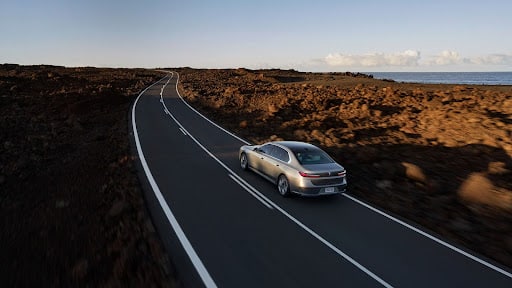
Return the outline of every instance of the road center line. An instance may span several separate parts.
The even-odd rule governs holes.
[[[260,192],[248,183],[242,178],[233,171],[221,161],[212,153],[197,140],[194,136],[190,134],[178,120],[170,113],[165,104],[165,102],[162,102],[165,111],[167,111],[166,114],[170,116],[174,122],[178,125],[180,130],[186,135],[187,135],[201,148],[212,158],[215,160],[229,172],[230,172],[229,176],[240,185],[253,196],[260,201],[265,201],[265,198],[261,192]],[[271,205],[264,203],[264,205],[272,209]]]
[[[252,195],[258,200],[266,206],[267,208],[272,209],[273,209],[273,207],[263,199],[254,192],[248,187],[246,186],[238,179],[232,174],[228,174],[231,179],[233,180],[248,192]]]

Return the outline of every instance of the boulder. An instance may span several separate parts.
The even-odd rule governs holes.
[[[425,183],[427,182],[427,178],[422,169],[418,166],[414,164],[406,162],[402,162],[401,164],[405,169],[405,176],[410,179],[417,182]]]
[[[492,208],[496,208],[508,210],[512,210],[512,191],[500,187],[496,187],[493,183],[487,176],[485,173],[472,173],[461,185],[458,191],[458,197],[468,204],[473,204],[490,206]]]

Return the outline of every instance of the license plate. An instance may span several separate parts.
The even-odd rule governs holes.
[[[332,193],[336,190],[335,189],[334,187],[328,187],[326,188],[325,189],[325,193]]]

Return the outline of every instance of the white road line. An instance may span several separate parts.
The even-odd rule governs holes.
[[[229,172],[230,177],[238,183],[242,183],[242,187],[250,189],[249,190],[245,189],[252,195],[259,200],[268,201],[269,203],[273,202],[267,198],[260,192],[248,183],[242,178],[233,171],[204,146],[191,134],[183,126],[171,113],[169,115],[173,120],[179,127],[179,129],[183,131],[202,149],[212,158],[220,164],[224,168]],[[234,176],[237,180],[233,179]],[[268,208],[269,205],[265,204]],[[269,204],[272,206],[274,205]]]
[[[215,160],[229,172],[230,172],[229,176],[241,186],[258,200],[264,203],[268,208],[273,209],[271,204],[265,203],[265,199],[270,202],[265,196],[255,188],[244,180],[244,179],[239,176],[226,165],[205,147],[191,134],[184,127],[170,112],[168,114],[179,127],[180,130],[186,135],[187,135],[201,148],[211,157]],[[162,101],[162,105],[164,106],[164,110],[169,111],[166,106],[165,101]]]
[[[177,76],[176,87],[176,91],[178,95],[184,104],[188,105],[187,106],[201,117],[224,132],[240,141],[248,145],[251,143],[244,139],[243,139],[229,131],[225,129],[216,123],[206,117],[186,102],[180,94],[178,90],[179,75],[180,74],[176,72]]]
[[[180,127],[179,126],[179,130],[185,135],[187,135],[187,132]],[[170,115],[170,113],[167,109],[167,114]]]
[[[143,153],[138,134],[136,124],[136,115],[135,110],[139,99],[149,88],[161,81],[161,80],[154,83],[139,94],[132,107],[132,127],[135,139],[137,151],[145,173],[153,191],[161,206],[170,224],[174,230],[180,242],[194,266],[206,287],[217,287],[215,283],[211,277],[189,241],[168,205],[161,192],[149,168]]]
[[[266,197],[258,190],[251,185],[245,180],[240,176],[237,174],[232,173],[231,176],[234,177],[241,183],[255,193],[258,197],[267,202],[270,206],[274,206],[272,201]],[[230,169],[221,162],[221,166],[222,164],[227,170],[232,172],[232,170]]]
[[[342,195],[363,206],[387,218],[404,226],[409,229],[422,235],[440,244],[461,254],[485,266],[505,275],[510,278],[512,278],[512,274],[473,255],[464,251],[461,249],[454,246],[411,225],[384,212],[377,209],[372,206],[357,199],[345,193],[342,194]]]
[[[254,192],[248,187],[246,186],[232,174],[228,174],[231,179],[233,180],[248,192],[252,195],[258,200],[266,206],[267,208],[272,209],[274,208],[271,205],[261,198]]]
[[[486,261],[464,251],[426,232],[412,226],[396,218],[391,216],[386,213],[359,200],[354,197],[347,194],[343,193],[344,196],[365,207],[386,217],[391,220],[412,230],[444,246],[469,258],[510,278],[512,278],[512,273],[509,272]],[[195,109],[184,100],[181,96],[178,90],[179,73],[175,72],[178,75],[176,85],[176,90],[178,95],[185,104],[191,109],[199,115],[229,135],[230,135],[247,145],[253,145],[247,141],[228,131],[205,116]]]
[[[386,282],[378,276],[349,256],[315,232],[269,199],[260,192],[253,188],[255,193],[278,211],[295,223],[326,246],[362,271],[385,287],[389,288],[394,287]],[[251,186],[219,159],[203,145],[189,132],[183,126],[172,114],[168,115],[182,128],[186,131],[190,138],[210,156],[214,159],[223,167],[233,176],[240,180],[246,185]],[[235,136],[214,123],[210,121],[208,121],[218,127],[227,133],[241,141],[241,139]],[[176,84],[176,90],[180,98],[184,101],[177,88],[177,82]],[[205,119],[207,119],[198,112],[195,111]],[[164,100],[163,105],[166,106]],[[187,106],[192,107],[188,103]],[[178,78],[179,80],[179,73]]]

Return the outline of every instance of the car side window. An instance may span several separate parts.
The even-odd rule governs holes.
[[[268,144],[266,145],[264,145],[259,148],[258,151],[264,154],[272,155],[271,154],[270,145]]]
[[[280,147],[273,145],[272,146],[272,156],[284,162],[288,162],[290,159],[287,151]]]
[[[269,147],[269,152],[268,154],[273,157],[275,158],[279,158],[277,157],[276,148],[278,148],[274,145],[270,144],[268,145]]]
[[[284,162],[288,162],[290,159],[288,152],[282,148],[278,147],[279,151],[279,159],[280,159]]]

